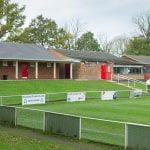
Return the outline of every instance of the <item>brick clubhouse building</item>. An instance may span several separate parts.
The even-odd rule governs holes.
[[[32,79],[78,79],[97,80],[101,79],[108,80],[112,80],[114,73],[126,74],[130,73],[128,71],[129,67],[134,67],[132,68],[138,67],[139,63],[123,59],[124,58],[119,58],[111,54],[102,52],[90,51],[69,50],[59,49],[47,49],[42,46],[31,44],[14,43],[6,42],[0,42],[0,76],[1,80],[9,80]]]
[[[74,63],[74,61],[76,60],[65,57],[58,57],[48,52],[48,50],[41,46],[39,46],[31,44],[11,43],[7,42],[0,42],[0,76],[2,80],[7,80],[30,79],[59,79],[59,64],[66,64],[64,63],[70,64]],[[72,74],[70,74],[70,78],[72,78]]]

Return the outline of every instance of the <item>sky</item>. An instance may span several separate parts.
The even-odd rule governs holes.
[[[24,12],[26,16],[26,24],[29,24],[31,20],[41,14],[45,17],[52,18],[50,19],[56,20],[55,21],[59,27],[63,27],[64,25],[74,19],[75,20],[79,19],[82,24],[84,24],[84,32],[89,31],[94,32],[95,36],[104,35],[111,39],[117,36],[123,35],[130,36],[134,35],[137,31],[136,32],[136,27],[133,23],[132,19],[136,16],[147,11],[150,11],[150,0],[10,0],[19,4],[21,6],[25,4],[26,8]]]

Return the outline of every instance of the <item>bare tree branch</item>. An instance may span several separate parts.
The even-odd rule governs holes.
[[[139,31],[141,36],[145,38],[150,38],[150,12],[146,12],[146,13],[141,14],[133,18],[133,22],[137,27]]]

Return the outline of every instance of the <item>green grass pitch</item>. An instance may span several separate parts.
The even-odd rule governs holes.
[[[90,117],[95,118],[112,120],[124,122],[132,122],[146,124],[150,124],[149,116],[150,114],[150,101],[148,96],[143,96],[145,97],[131,99],[127,98],[122,98],[112,101],[103,101],[99,100],[89,99],[84,102],[75,102],[71,103],[63,102],[52,102],[42,105],[36,105],[24,106],[30,108],[46,111],[56,112],[74,115],[86,117]],[[90,91],[113,90],[130,90],[129,88],[109,82],[105,81],[65,81],[67,80],[55,81],[42,80],[40,81],[16,81],[0,82],[1,86],[0,85],[1,91],[1,95],[8,95],[40,93],[61,92],[86,91]],[[105,143],[120,145],[124,145],[124,124],[111,123],[107,122],[88,119],[83,118],[81,124],[81,132],[82,138]],[[17,109],[17,123],[20,125],[38,129],[43,129],[43,113],[39,111],[24,110],[20,109]],[[7,90],[2,90],[2,87],[6,89]]]

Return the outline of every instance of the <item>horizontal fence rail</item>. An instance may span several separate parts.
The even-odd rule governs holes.
[[[0,96],[0,105],[7,105],[11,106],[16,105],[21,105],[22,103],[22,96],[24,95],[12,95],[8,96]],[[41,95],[45,95],[45,101],[46,103],[50,102],[54,102],[67,101],[67,96],[68,92],[58,92],[54,93],[49,93],[43,94]],[[101,100],[102,94],[101,96],[102,92],[106,92],[104,91],[85,91],[80,93],[85,93],[85,100]],[[114,91],[115,93],[115,97],[114,97],[117,101],[117,99],[126,98],[132,98],[131,94],[133,93],[135,89],[131,90],[118,90]],[[149,96],[149,93],[145,92],[146,91],[141,90],[142,94],[138,97]],[[27,94],[30,95],[34,95],[32,94]],[[73,91],[72,93],[74,93]]]
[[[35,109],[34,109],[19,107],[14,107],[0,106],[0,112],[4,115],[0,115],[0,118],[1,122],[9,122],[7,123],[11,124],[12,120],[16,126],[21,126],[30,128],[34,129],[43,130],[44,132],[48,132],[63,135],[72,137],[80,139],[84,139],[97,142],[116,145],[123,147],[125,147],[125,149],[131,148],[140,149],[144,148],[146,150],[150,148],[149,146],[150,132],[150,125],[137,124],[133,123],[116,121],[114,120],[110,120],[80,116],[66,114]],[[7,115],[5,116],[6,113],[13,117],[11,117],[7,120]],[[13,115],[8,114],[12,112]]]
[[[131,78],[127,77],[128,76],[117,74],[119,75],[113,75],[113,77],[114,81],[115,81],[124,85],[128,87],[130,87],[138,89],[142,89],[144,92],[148,92],[148,87],[146,83],[146,82]]]

